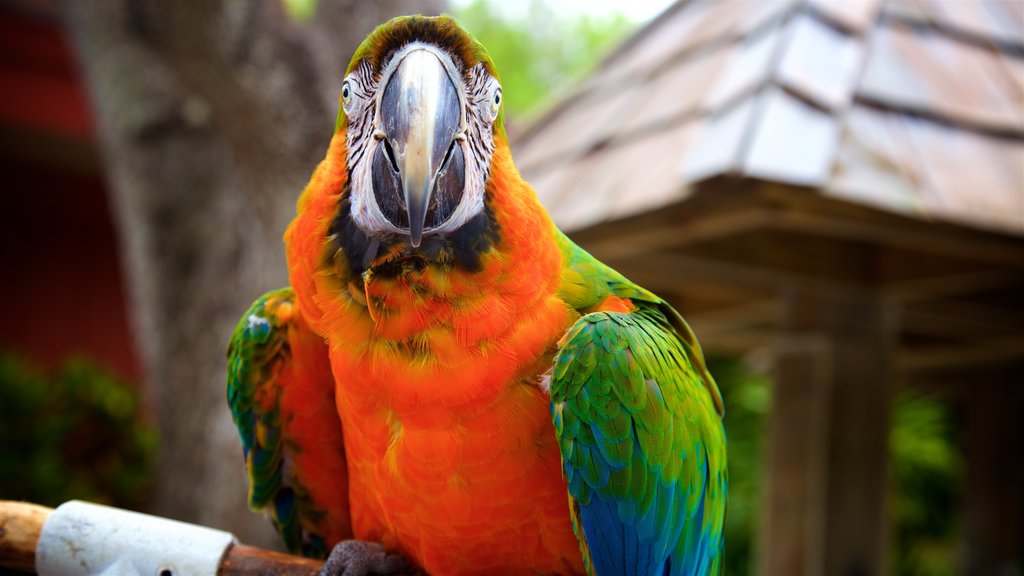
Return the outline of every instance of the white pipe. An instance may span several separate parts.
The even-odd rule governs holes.
[[[36,571],[41,576],[215,576],[228,547],[237,540],[228,532],[80,501],[69,501],[56,508],[44,524],[36,551]]]

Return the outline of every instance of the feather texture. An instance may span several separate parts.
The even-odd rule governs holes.
[[[327,350],[321,338],[309,331],[295,307],[292,290],[286,289],[268,293],[257,300],[235,328],[228,354],[228,404],[241,437],[249,480],[249,506],[270,517],[290,552],[322,557],[328,550],[326,545],[351,536],[347,497],[346,467],[340,422],[334,409],[334,382],[327,359]]]
[[[569,490],[574,526],[589,573],[599,575],[701,575],[719,573],[727,487],[724,431],[721,422],[717,387],[706,371],[700,351],[688,328],[681,332],[676,327],[682,320],[662,300],[633,285],[565,240],[563,250],[574,252],[570,259],[576,269],[566,275],[581,280],[570,287],[583,305],[608,293],[567,331],[556,356],[551,383],[552,415]],[[628,298],[634,309],[624,311],[619,301],[608,298]],[[579,289],[583,280],[590,283],[589,289]]]

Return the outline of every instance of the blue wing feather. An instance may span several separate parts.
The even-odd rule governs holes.
[[[703,575],[720,571],[726,489],[725,438],[717,405],[717,390],[703,369],[703,359],[690,359],[696,345],[681,340],[659,307],[642,307],[633,313],[601,312],[585,315],[568,332],[557,355],[551,385],[552,411],[574,514],[574,526],[591,575]]]

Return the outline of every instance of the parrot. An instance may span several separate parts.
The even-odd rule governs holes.
[[[705,575],[721,573],[727,493],[726,446],[722,398],[692,329],[665,300],[632,282],[573,243],[555,224],[516,169],[505,130],[502,90],[496,68],[484,47],[451,16],[400,16],[375,28],[355,51],[341,84],[338,116],[326,154],[297,201],[296,216],[283,234],[290,286],[261,296],[239,320],[228,347],[227,398],[243,447],[250,507],[270,518],[289,552],[327,559],[324,573],[363,574],[423,570],[431,574]]]

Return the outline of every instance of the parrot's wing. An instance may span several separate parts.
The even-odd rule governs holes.
[[[718,390],[697,358],[691,358],[693,350],[659,307],[645,304],[632,313],[594,312],[581,317],[562,339],[551,377],[552,413],[566,477],[573,523],[589,572],[596,575],[623,574],[705,575],[719,573],[727,486],[725,434],[711,389]]]
[[[341,425],[334,403],[334,383],[329,364],[327,348],[322,339],[310,330],[300,314],[291,288],[268,293],[257,300],[243,317],[234,331],[228,353],[227,396],[233,419],[241,436],[249,479],[249,507],[269,515],[290,552],[323,557],[338,540],[351,537],[347,475]]]

